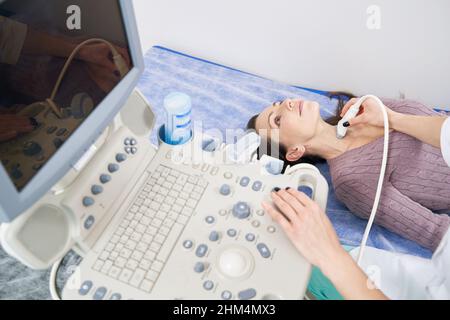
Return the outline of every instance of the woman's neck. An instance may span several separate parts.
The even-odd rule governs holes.
[[[350,150],[352,144],[354,139],[348,136],[344,139],[338,139],[336,136],[336,127],[324,122],[320,122],[316,133],[312,139],[305,145],[308,155],[313,155],[318,156],[327,160],[333,159]]]
[[[338,157],[344,153],[367,144],[383,136],[384,132],[382,128],[367,127],[349,128],[346,136],[343,140],[336,137],[336,127],[324,122],[320,122],[316,133],[314,137],[306,146],[307,154],[312,155],[316,155],[328,160]]]

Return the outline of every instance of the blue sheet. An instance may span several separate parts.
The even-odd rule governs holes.
[[[154,47],[145,56],[146,69],[139,83],[138,87],[151,103],[157,116],[156,123],[156,129],[164,122],[163,100],[166,95],[173,91],[185,92],[192,97],[193,105],[193,120],[203,120],[203,130],[218,129],[225,133],[225,129],[245,128],[248,120],[252,116],[258,113],[265,107],[275,102],[288,98],[301,98],[320,102],[322,117],[326,118],[334,115],[337,104],[337,100],[331,100],[320,91],[313,91],[276,82],[230,68],[192,57],[161,47]],[[360,244],[367,221],[358,218],[349,212],[345,206],[336,199],[332,186],[328,164],[319,164],[319,169],[326,178],[330,186],[327,213],[336,229],[343,245],[357,246]],[[431,257],[430,251],[379,226],[374,226],[369,239],[369,245],[379,248],[401,253],[406,253],[427,258]],[[156,131],[151,138],[153,143],[157,144]]]

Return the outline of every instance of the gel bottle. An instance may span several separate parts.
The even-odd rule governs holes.
[[[192,126],[191,115],[192,107],[191,98],[186,94],[178,92],[172,92],[164,100],[164,105],[167,115],[167,120],[165,126],[165,142],[172,145],[180,145],[189,141],[192,136]]]

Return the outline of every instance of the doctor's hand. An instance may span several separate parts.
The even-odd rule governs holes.
[[[342,247],[335,231],[328,217],[318,205],[304,194],[292,189],[271,193],[275,208],[264,202],[263,207],[273,219],[279,223],[288,237],[300,253],[312,264],[318,267],[331,282],[345,299],[386,299],[385,295],[373,285],[364,272],[359,267],[352,258]]]
[[[384,124],[383,115],[375,99],[369,98],[363,102],[359,112],[358,116],[353,119],[349,121],[350,126],[353,127],[359,125],[367,125],[384,128]],[[343,108],[340,116],[343,117],[352,106],[360,99],[354,98],[349,101]],[[390,109],[386,107],[387,114],[390,121],[394,114],[397,114]]]
[[[340,259],[342,255],[348,255],[340,244],[338,237],[330,221],[318,204],[311,200],[308,196],[293,189],[272,192],[272,198],[276,208],[266,203],[261,204],[264,209],[283,229],[290,240],[301,254],[312,264],[320,268],[326,274],[327,270],[333,266],[333,261]]]
[[[16,115],[14,114],[0,114],[0,143],[16,138],[20,134],[27,133],[33,131],[35,127],[35,124],[33,124],[33,120],[30,120],[30,118]]]

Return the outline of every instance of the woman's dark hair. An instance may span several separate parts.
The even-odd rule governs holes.
[[[305,156],[294,162],[289,162],[286,158],[287,149],[282,145],[275,144],[268,138],[261,143],[264,143],[263,148],[260,147],[258,150],[258,158],[261,158],[264,153],[270,156],[273,154],[278,154],[280,159],[284,161],[285,165],[283,172],[289,164],[292,166],[301,163],[308,163],[314,165],[325,161],[323,158],[316,156],[311,155]],[[337,99],[338,103],[335,116],[329,118],[324,120],[329,124],[335,126],[342,119],[340,114],[347,101],[355,97],[354,95],[346,92],[329,92],[327,95],[329,99]],[[259,115],[254,115],[249,121],[247,125],[248,130],[256,130],[256,121]],[[277,148],[278,150],[272,150],[272,148]]]

